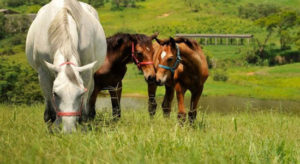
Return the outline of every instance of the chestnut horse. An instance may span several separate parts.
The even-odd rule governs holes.
[[[204,84],[208,77],[208,67],[206,59],[203,52],[201,48],[196,41],[183,38],[177,38],[175,39],[171,38],[167,40],[163,40],[155,39],[159,44],[154,45],[155,52],[153,58],[154,63],[156,70],[156,81],[157,85],[165,85],[165,94],[164,99],[162,105],[164,115],[168,117],[171,111],[171,103],[173,99],[174,95],[174,89],[175,89],[178,102],[178,119],[184,122],[186,118],[186,112],[184,106],[184,96],[186,91],[189,90],[191,93],[191,97],[190,110],[188,114],[190,123],[193,123],[196,118],[197,114],[197,106],[201,95],[203,90]],[[155,114],[156,106],[155,98],[149,98],[149,108],[150,116],[153,116]],[[150,84],[148,89],[149,95],[155,95],[156,89],[156,85]]]
[[[121,116],[120,102],[121,98],[122,88],[122,80],[127,70],[126,64],[134,62],[140,70],[142,70],[146,81],[149,83],[155,83],[155,72],[152,60],[154,50],[152,46],[152,40],[156,38],[158,34],[154,34],[151,36],[147,36],[143,34],[133,34],[119,33],[107,38],[107,45],[108,45],[106,58],[103,64],[98,71],[94,74],[95,88],[90,100],[91,110],[89,116],[92,120],[95,116],[95,105],[97,98],[98,93],[102,90],[109,90],[111,98],[113,115],[114,119],[118,120]]]

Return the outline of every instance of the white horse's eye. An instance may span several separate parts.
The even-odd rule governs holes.
[[[162,59],[166,56],[166,52],[164,50],[161,54],[161,59]]]

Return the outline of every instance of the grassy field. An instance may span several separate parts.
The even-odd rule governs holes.
[[[300,126],[300,117],[286,113],[266,111],[264,112],[248,112],[224,114],[216,113],[212,113],[208,114],[202,113],[198,116],[198,120],[194,126],[185,125],[183,128],[178,124],[174,112],[169,119],[164,119],[160,110],[154,120],[150,120],[146,111],[135,111],[128,109],[123,112],[123,117],[120,122],[116,123],[110,122],[110,113],[105,111],[99,112],[95,122],[91,123],[91,130],[78,132],[69,135],[55,134],[50,134],[47,130],[46,126],[43,121],[42,106],[38,105],[29,107],[25,106],[14,106],[0,105],[0,163],[7,163],[125,163],[298,163],[300,160],[300,142],[299,138]]]
[[[118,122],[112,122],[110,109],[106,110],[100,109],[95,120],[84,127],[80,125],[78,132],[66,135],[49,133],[43,119],[43,112],[44,106],[40,104],[29,106],[0,104],[0,163],[126,163],[300,163],[300,122],[299,115],[290,113],[285,110],[276,111],[272,108],[260,109],[249,108],[236,110],[229,112],[215,111],[203,112],[210,109],[201,109],[195,125],[191,126],[187,124],[182,127],[178,124],[174,110],[170,119],[163,118],[159,103],[156,117],[151,121],[145,108],[137,110],[129,107],[122,109],[122,119]],[[151,34],[159,31],[161,38],[173,36],[177,33],[249,33],[261,40],[266,33],[251,20],[238,17],[238,7],[245,5],[250,2],[274,4],[284,8],[299,9],[300,0],[239,0],[235,1],[219,0],[201,0],[199,11],[194,13],[183,0],[147,0],[137,3],[137,8],[129,8],[119,11],[111,11],[111,3],[106,3],[104,7],[98,8],[99,16],[107,37],[117,32],[126,32]],[[271,67],[250,65],[245,62],[245,51],[253,46],[204,46],[205,53],[211,56],[217,66],[210,71],[210,76],[205,86],[203,96],[212,97],[222,96],[251,97],[259,99],[267,99],[300,101],[300,63]],[[147,87],[142,75],[138,70],[135,65],[131,64],[123,82],[123,93],[128,95],[147,96]],[[9,56],[1,56],[0,60],[7,58],[8,62],[21,64],[29,68],[24,51],[24,44],[13,45],[15,38],[11,36],[0,41],[0,51],[11,47],[16,54]],[[13,9],[22,13],[33,13],[39,10],[39,5],[32,6],[21,6]],[[228,78],[226,82],[214,81],[213,77],[221,70]],[[274,35],[269,41],[278,46],[278,36]],[[164,87],[159,87],[157,97],[162,97],[164,93]]]

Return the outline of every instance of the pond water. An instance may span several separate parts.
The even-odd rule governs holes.
[[[225,113],[223,114],[229,113],[245,111],[258,111],[265,110],[283,112],[300,115],[300,101],[278,100],[270,100],[250,98],[238,97],[233,96],[213,97],[209,96],[207,97],[201,97],[200,102],[200,110],[208,113],[212,112]],[[145,110],[147,113],[148,104],[147,97],[122,97],[121,102],[121,106],[122,110]],[[96,106],[97,110],[111,110],[111,102],[109,96],[102,96],[98,98]],[[158,105],[157,110],[160,110],[163,97],[156,97]],[[174,97],[172,109],[177,111],[177,102],[176,97]],[[190,98],[186,96],[185,101],[186,110],[188,111]]]

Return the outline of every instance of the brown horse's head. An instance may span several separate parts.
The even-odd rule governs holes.
[[[156,38],[157,38],[158,34],[156,33],[151,36],[147,36],[142,34],[135,34],[131,35],[132,46],[133,48],[132,55],[133,62],[143,71],[144,77],[147,82],[155,82],[155,71],[153,63],[153,58],[154,50],[152,44],[152,40]]]
[[[155,52],[159,54],[155,54],[157,60],[159,60],[155,62],[158,62],[156,76],[156,81],[158,85],[164,85],[166,82],[167,81],[173,77],[174,73],[174,72],[177,68],[179,64],[181,59],[180,57],[179,50],[174,39],[170,37],[170,39],[166,40],[162,40],[156,39],[156,40],[160,45],[160,50],[159,50]]]

